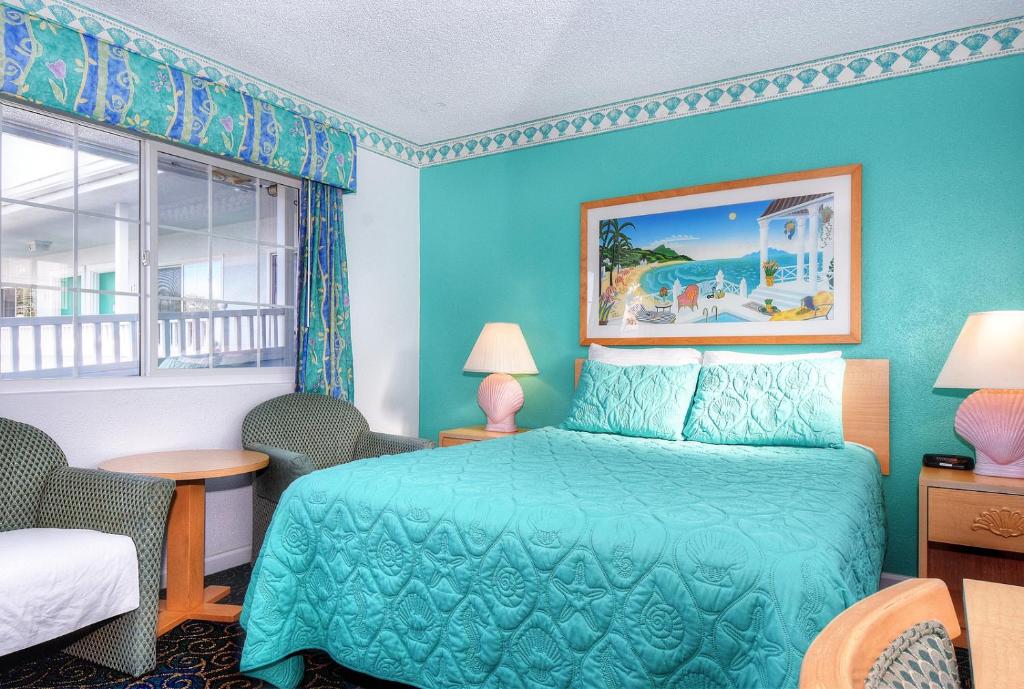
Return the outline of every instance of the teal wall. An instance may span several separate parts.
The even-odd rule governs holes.
[[[547,145],[423,169],[421,179],[421,434],[430,437],[442,428],[482,421],[474,393],[481,377],[460,370],[484,321],[519,321],[541,373],[522,377],[527,402],[518,419],[523,426],[555,424],[563,418],[572,389],[572,361],[586,352],[578,343],[579,205],[581,201],[696,184],[851,163],[863,163],[863,344],[842,347],[850,357],[889,357],[892,367],[892,475],[885,480],[890,534],[886,570],[910,575],[916,571],[917,478],[922,452],[966,450],[951,428],[961,393],[932,390],[932,384],[966,315],[971,311],[1024,307],[1024,88],[1024,56],[1015,56]],[[800,351],[814,347],[750,347],[759,351]]]

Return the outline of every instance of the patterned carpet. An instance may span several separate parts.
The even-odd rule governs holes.
[[[157,666],[151,674],[135,679],[106,668],[67,655],[52,647],[43,646],[0,659],[0,689],[265,689],[270,685],[239,674],[238,666],[243,637],[240,625],[189,621],[158,639]],[[307,653],[304,689],[407,689],[402,685],[380,681],[340,667],[324,653]],[[224,602],[241,603],[249,580],[250,566],[245,565],[207,577],[207,584],[229,585],[233,592]],[[969,661],[966,650],[956,649],[963,689],[971,689]]]
[[[242,675],[237,671],[244,633],[239,625],[189,621],[159,638],[157,646],[157,666],[151,674],[137,679],[65,654],[54,648],[38,647],[0,660],[0,689],[262,689],[270,687],[265,683]],[[403,685],[385,682],[344,669],[323,653],[308,653],[306,657],[305,689],[405,689]],[[224,602],[241,604],[249,580],[250,566],[246,565],[207,577],[207,583],[231,586],[232,593]]]

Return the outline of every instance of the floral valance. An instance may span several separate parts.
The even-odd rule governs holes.
[[[3,4],[3,80],[1,92],[30,103],[128,129],[221,156],[352,191],[356,189],[356,144],[352,135],[220,83],[213,82],[164,63]]]

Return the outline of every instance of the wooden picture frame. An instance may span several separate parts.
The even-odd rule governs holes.
[[[855,164],[679,188],[585,202],[580,206],[580,343],[618,345],[814,344],[860,343],[861,335],[861,165]],[[696,258],[683,252],[692,246]]]

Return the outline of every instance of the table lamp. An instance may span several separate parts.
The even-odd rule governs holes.
[[[983,475],[1024,478],[1024,310],[978,312],[969,315],[935,383],[935,388],[956,388],[976,390],[963,401],[956,414],[955,425],[956,432],[973,445],[976,451],[975,473]]]
[[[486,323],[483,328],[464,366],[464,371],[490,373],[479,385],[477,401],[487,418],[486,430],[511,433],[516,431],[515,415],[523,405],[524,397],[522,387],[512,375],[517,374],[538,374],[537,368],[519,325],[515,323]]]

